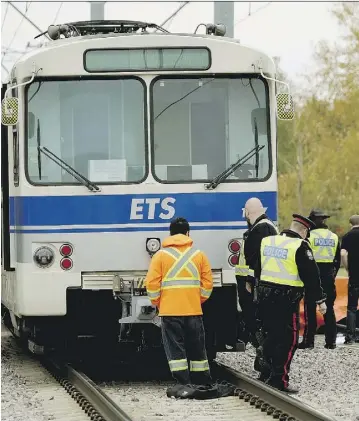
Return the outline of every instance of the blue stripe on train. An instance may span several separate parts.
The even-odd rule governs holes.
[[[193,223],[198,222],[243,222],[242,209],[249,198],[255,196],[261,199],[264,206],[268,208],[267,214],[273,221],[277,219],[277,192],[244,193],[240,192],[226,193],[207,192],[203,193],[146,194],[136,195],[108,195],[94,194],[90,196],[34,196],[10,197],[10,226],[19,226],[103,225],[137,223],[165,223],[174,217],[183,216]]]
[[[141,227],[142,224],[138,224],[138,227],[129,227],[113,228],[109,227],[99,228],[76,228],[42,229],[11,229],[9,233],[28,234],[39,234],[62,233],[77,233],[120,232],[147,232],[168,231],[169,227],[165,226]],[[242,229],[247,229],[245,225],[241,226],[233,225],[219,226],[213,225],[199,226],[195,226],[191,225],[191,231],[226,231]]]

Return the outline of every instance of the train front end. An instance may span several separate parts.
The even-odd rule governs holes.
[[[213,270],[214,290],[204,309],[208,346],[211,352],[236,350],[238,313],[237,294],[234,272],[242,235],[247,228],[243,210],[246,200],[253,196],[260,197],[271,220],[277,220],[277,193],[275,111],[274,63],[266,56],[229,38],[173,34],[119,34],[108,36],[78,36],[53,42],[21,59],[12,73],[11,85],[16,86],[7,97],[18,97],[18,122],[8,129],[8,197],[3,193],[5,208],[9,205],[8,248],[8,265],[2,275],[2,302],[7,311],[8,321],[15,333],[26,340],[34,352],[79,342],[98,342],[110,349],[118,348],[136,350],[161,345],[159,320],[146,294],[144,280],[151,258],[169,232],[169,223],[174,217],[183,216],[190,222],[192,237],[196,246],[208,255]]]

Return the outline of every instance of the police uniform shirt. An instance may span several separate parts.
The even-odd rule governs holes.
[[[305,293],[308,298],[318,303],[323,302],[326,297],[322,290],[320,276],[318,268],[313,256],[310,246],[307,241],[303,240],[302,243],[296,252],[295,258],[298,270],[299,276],[304,285]],[[290,238],[296,238],[303,239],[300,235],[293,231],[289,230],[285,230],[280,234],[284,234]],[[256,263],[255,272],[255,276],[260,279],[261,267],[260,255]],[[295,288],[289,286],[287,288]]]
[[[248,230],[248,236],[246,239],[244,247],[244,253],[246,262],[250,269],[254,269],[257,261],[260,257],[260,252],[261,242],[263,238],[273,235],[277,235],[277,231],[271,224],[267,223],[258,223],[264,219],[268,219],[268,217],[264,214],[257,219],[250,230]]]

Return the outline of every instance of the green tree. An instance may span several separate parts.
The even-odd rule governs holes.
[[[312,85],[312,94],[304,97],[297,108],[294,122],[279,122],[278,129],[279,205],[281,226],[287,226],[294,211],[307,213],[312,207],[322,207],[332,213],[331,226],[340,234],[347,229],[349,216],[354,213],[359,213],[359,183],[358,168],[359,144],[359,3],[342,3],[335,6],[333,12],[343,29],[344,35],[334,46],[322,42],[315,56],[318,69],[310,78],[314,81]]]

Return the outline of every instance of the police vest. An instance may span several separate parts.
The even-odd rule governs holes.
[[[244,247],[245,241],[243,238],[241,245],[239,258],[238,263],[235,268],[235,274],[238,276],[246,276],[248,275],[254,277],[254,270],[249,268],[249,267],[246,263],[245,257],[244,254]],[[267,223],[273,227],[274,227],[278,234],[278,230],[277,227],[268,219],[262,219],[256,224],[250,229],[252,229],[256,226],[262,223]]]
[[[304,287],[304,283],[300,279],[295,258],[296,252],[303,242],[303,239],[291,238],[279,235],[265,237],[261,243],[261,280],[272,283],[297,287]]]
[[[321,228],[319,229],[315,229],[310,232],[309,242],[311,246],[313,252],[314,258],[317,263],[332,263],[334,260],[336,251],[338,244],[338,236],[329,230],[330,229]]]

